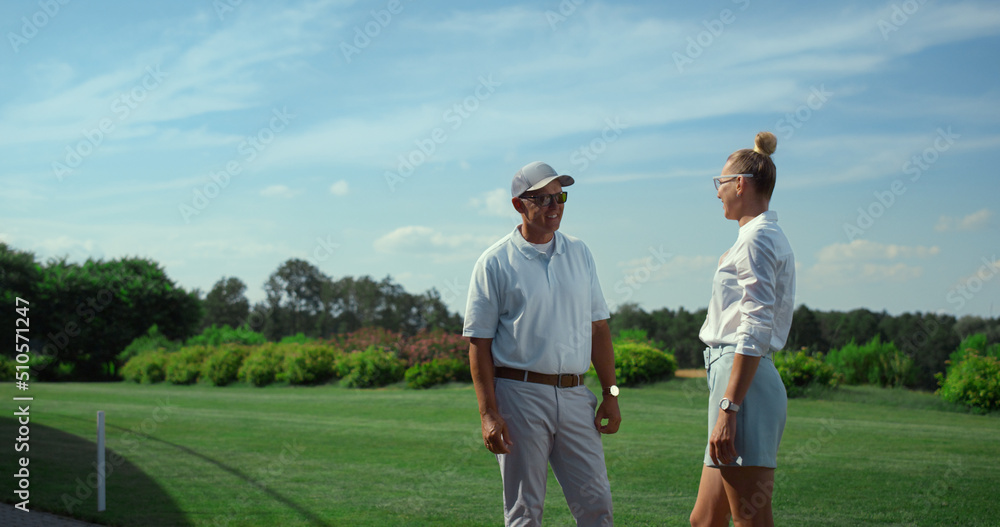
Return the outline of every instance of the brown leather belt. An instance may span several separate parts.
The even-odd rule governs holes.
[[[495,377],[529,382],[566,388],[571,387],[575,387],[583,384],[583,375],[577,374],[544,374],[512,368],[502,367],[495,367]]]

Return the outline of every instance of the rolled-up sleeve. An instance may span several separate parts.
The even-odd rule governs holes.
[[[745,256],[736,262],[738,283],[743,292],[739,302],[740,322],[736,332],[736,353],[751,356],[763,356],[769,351],[775,314],[776,260],[773,248],[766,238],[758,237],[748,241]]]
[[[469,288],[463,332],[463,336],[479,338],[495,338],[499,321],[500,301],[496,273],[489,270],[489,262],[487,258],[480,258],[475,264]]]

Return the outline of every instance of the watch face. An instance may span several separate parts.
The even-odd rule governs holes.
[[[609,391],[610,395],[614,397],[618,397],[620,391],[617,385],[612,385],[609,389]]]
[[[731,403],[728,399],[724,398],[720,401],[720,407],[722,410],[726,410],[730,407],[730,403]]]

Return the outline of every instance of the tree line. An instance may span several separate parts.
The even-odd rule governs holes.
[[[149,259],[128,257],[107,261],[90,259],[76,264],[62,257],[38,263],[34,254],[0,244],[0,327],[13,329],[17,315],[14,309],[16,297],[29,302],[29,345],[33,378],[69,380],[116,380],[121,363],[117,357],[135,338],[144,336],[153,324],[167,339],[182,342],[214,324],[241,327],[262,333],[272,341],[301,333],[308,337],[324,338],[353,331],[363,327],[381,327],[408,335],[437,328],[450,332],[461,331],[462,317],[449,311],[436,290],[411,295],[388,276],[379,281],[368,276],[333,279],[305,260],[292,258],[280,265],[264,283],[266,299],[252,305],[245,296],[246,286],[238,277],[222,277],[206,295],[198,289],[187,291],[171,280],[159,264]],[[3,351],[4,356],[15,357],[13,346]]]
[[[893,342],[903,353],[912,358],[918,371],[915,387],[926,389],[938,388],[934,375],[945,370],[947,361],[963,339],[977,333],[986,334],[989,344],[1000,342],[1000,318],[988,319],[969,315],[958,319],[952,315],[928,313],[906,313],[895,315],[861,308],[846,312],[813,310],[803,304],[795,310],[789,335],[784,349],[792,351],[805,350],[810,354],[825,353],[842,348],[852,342],[863,344],[878,336],[884,342]],[[614,335],[624,329],[644,329],[650,338],[673,350],[681,368],[704,367],[703,352],[705,346],[698,338],[698,333],[707,315],[707,308],[691,312],[681,308],[676,311],[665,308],[647,312],[634,303],[621,305],[609,321]]]
[[[300,333],[307,337],[327,338],[368,327],[379,327],[408,336],[432,328],[459,334],[463,318],[449,311],[435,288],[420,294],[410,294],[388,276],[379,281],[368,276],[333,279],[307,261],[293,258],[282,263],[264,282],[265,299],[252,305],[246,297],[246,284],[237,277],[221,277],[205,295],[199,289],[188,291],[174,283],[158,263],[139,257],[69,263],[65,258],[39,263],[32,252],[20,251],[0,242],[0,327],[14,328],[16,296],[30,302],[30,346],[33,358],[32,368],[46,379],[109,380],[118,378],[118,354],[155,324],[167,339],[182,342],[213,325],[245,328],[265,335],[271,342]],[[895,345],[914,360],[919,372],[917,386],[929,390],[938,387],[933,375],[944,370],[946,360],[964,338],[975,333],[985,333],[991,343],[1000,341],[1000,320],[927,313],[893,315],[861,309],[845,312],[813,310],[802,304],[795,311],[786,348],[824,354],[853,342],[864,343],[877,336]],[[612,315],[610,323],[614,336],[627,329],[643,329],[651,339],[673,351],[681,369],[703,367],[703,344],[697,338],[707,310],[661,309],[647,312],[636,304],[623,304]],[[14,357],[13,348],[7,348],[3,355]]]

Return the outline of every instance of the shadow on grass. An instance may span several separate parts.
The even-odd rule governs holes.
[[[30,493],[27,508],[104,524],[128,526],[171,526],[186,527],[192,525],[174,501],[156,481],[116,452],[109,449],[106,453],[107,495],[107,510],[101,513],[97,512],[97,498],[96,443],[54,428],[31,422],[29,426],[29,450],[17,452],[12,449],[0,457],[0,474],[8,475],[0,491],[3,501],[14,503],[19,501],[13,492],[18,481],[9,476],[19,471],[18,460],[22,457],[28,458]],[[0,416],[0,437],[16,440],[20,424],[14,419]]]
[[[88,494],[87,490],[96,479],[96,444],[52,428],[31,424],[31,458],[32,468],[39,453],[34,451],[36,441],[57,445],[55,459],[44,452],[45,460],[58,467],[60,472],[77,476],[73,489],[56,491],[60,497],[55,506],[50,507],[47,499],[42,506],[46,511],[61,514],[71,513],[81,518],[108,520],[102,515],[81,513],[77,510],[84,506],[91,510],[96,510],[96,491]],[[127,514],[115,514],[112,520],[115,524],[143,526],[174,526],[183,527],[192,525],[173,501],[157,483],[125,459],[109,450],[106,454],[108,495],[112,495],[112,482],[128,496]],[[262,493],[306,519],[309,524],[321,527],[331,527],[314,513],[275,491],[243,471],[200,453],[186,446],[167,441],[132,429],[106,424],[107,428],[134,435],[144,441],[153,441],[165,445],[210,464],[244,482],[247,489]],[[16,428],[14,419],[0,418],[0,437],[14,437]],[[67,507],[65,503],[73,504],[77,493],[91,500],[76,507]],[[247,504],[235,499],[230,512],[236,513]],[[218,525],[228,525],[226,518],[215,518]],[[67,419],[91,422],[77,417],[62,416]],[[4,461],[0,466],[5,474],[8,463]],[[10,473],[17,472],[14,464],[10,463]],[[155,503],[155,512],[149,509]],[[10,436],[4,432],[9,429]]]

